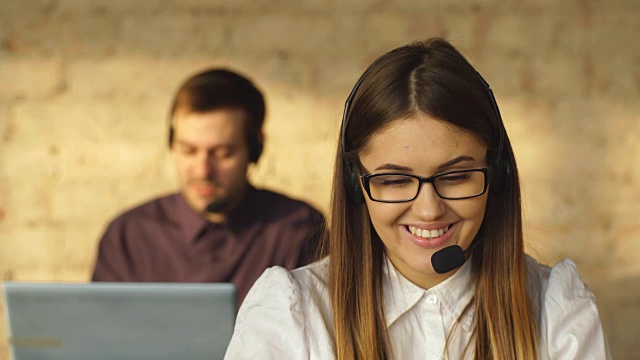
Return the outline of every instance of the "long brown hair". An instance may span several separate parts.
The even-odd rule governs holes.
[[[385,323],[382,281],[383,276],[384,246],[372,226],[365,202],[354,201],[347,193],[352,190],[351,170],[358,167],[358,156],[373,134],[394,122],[421,113],[469,131],[488,145],[487,159],[493,174],[483,223],[476,237],[488,237],[472,251],[472,273],[476,282],[475,296],[466,309],[475,308],[473,338],[476,359],[536,359],[538,355],[538,321],[526,288],[526,267],[523,242],[519,178],[512,149],[496,110],[492,106],[487,90],[473,68],[458,51],[445,40],[434,38],[395,49],[377,59],[366,71],[346,115],[343,131],[344,143],[339,144],[335,164],[328,239],[326,246],[330,259],[329,288],[334,320],[335,351],[339,360],[372,360],[393,358],[393,351]]]

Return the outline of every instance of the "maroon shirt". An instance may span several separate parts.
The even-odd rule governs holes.
[[[108,227],[100,242],[92,281],[136,282],[232,282],[237,286],[239,306],[252,285],[267,267],[278,265],[290,269],[305,265],[313,260],[324,225],[324,218],[320,213],[307,204],[270,191],[256,189],[251,187],[238,207],[231,212],[223,223],[211,223],[190,208],[181,194],[174,194],[156,199],[126,212],[115,219]]]

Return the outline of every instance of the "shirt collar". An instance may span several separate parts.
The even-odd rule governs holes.
[[[191,208],[182,194],[180,193],[177,197],[175,208],[177,220],[181,228],[185,241],[190,242],[195,242],[207,226],[211,226],[212,223]],[[242,224],[246,224],[251,223],[251,221],[257,211],[247,211],[255,201],[258,192],[253,186],[248,185],[245,194],[240,202],[226,217],[221,223],[214,225],[229,227],[236,233],[242,230]]]
[[[471,272],[471,259],[467,260],[463,266],[453,275],[436,286],[426,290],[414,284],[397,271],[397,270],[387,257],[384,266],[384,274],[383,283],[385,302],[385,317],[389,328],[400,316],[413,308],[424,296],[435,295],[440,299],[442,305],[455,319],[459,319],[461,325],[465,331],[469,331],[472,325],[474,309],[472,308],[462,317],[460,317],[467,305],[471,300],[475,291],[475,286]]]
[[[242,227],[253,222],[254,218],[260,213],[261,207],[268,204],[261,204],[258,198],[258,191],[254,187],[247,183],[247,187],[243,196],[237,206],[228,213],[223,223],[232,228],[236,233],[242,230],[241,227]]]

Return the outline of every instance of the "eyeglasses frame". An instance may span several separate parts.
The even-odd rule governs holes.
[[[430,183],[433,187],[439,198],[446,200],[461,200],[473,198],[481,196],[486,193],[490,180],[491,169],[487,167],[479,168],[455,170],[437,174],[429,177],[422,177],[414,174],[398,173],[382,173],[366,174],[360,175],[360,178],[362,185],[370,200],[377,202],[388,203],[400,203],[409,202],[415,200],[418,196],[424,183]],[[417,179],[419,182],[418,190],[416,194],[413,198],[406,200],[377,200],[372,198],[369,182],[371,178],[383,175],[399,175],[411,177]],[[484,173],[484,184],[482,192],[478,194],[466,197],[458,198],[453,198],[445,197],[440,194],[434,181],[436,179],[443,176],[459,173],[472,172],[476,171],[480,171]]]

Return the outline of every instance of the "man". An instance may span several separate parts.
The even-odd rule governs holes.
[[[270,191],[256,189],[248,182],[247,171],[250,164],[258,162],[265,141],[262,129],[265,113],[264,97],[250,81],[235,73],[222,69],[214,69],[192,76],[179,90],[172,105],[169,144],[177,165],[181,188],[181,192],[155,199],[120,215],[109,225],[99,245],[98,256],[93,275],[93,281],[173,282],[233,282],[237,287],[239,305],[255,281],[267,267],[278,265],[291,269],[309,263],[313,258],[324,221],[323,216],[307,204]]]

